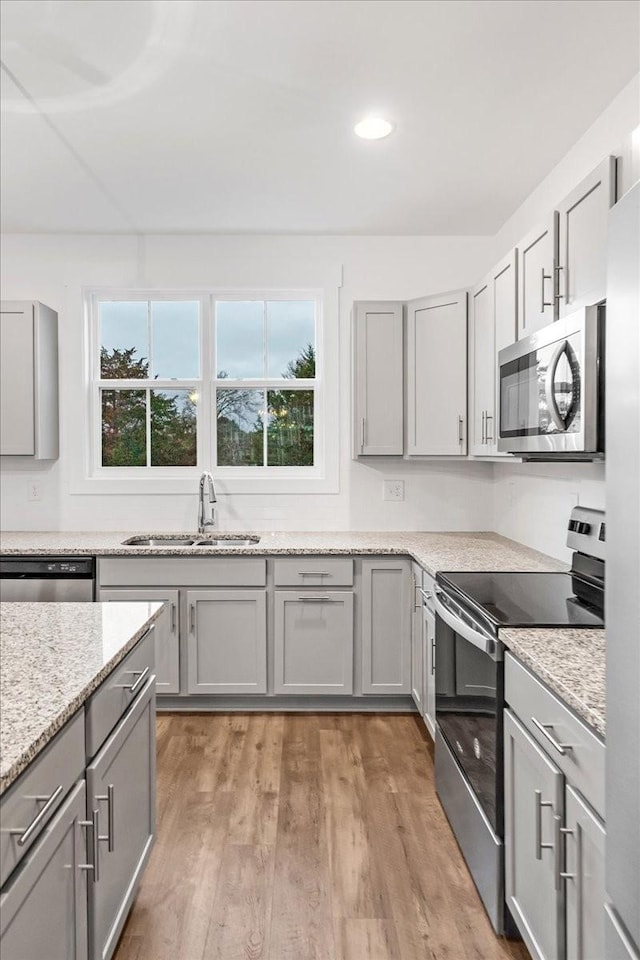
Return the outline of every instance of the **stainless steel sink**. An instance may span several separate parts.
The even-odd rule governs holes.
[[[217,548],[227,548],[248,547],[259,543],[260,537],[254,536],[239,537],[235,536],[207,537],[178,537],[158,535],[156,536],[133,536],[124,541],[122,545],[133,546],[166,548],[175,547],[182,547],[205,546]]]

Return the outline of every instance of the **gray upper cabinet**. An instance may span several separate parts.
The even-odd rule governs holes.
[[[403,327],[402,304],[394,302],[355,302],[353,309],[354,405],[354,456],[376,456],[403,455]]]
[[[87,769],[87,820],[97,817],[100,839],[98,844],[97,867],[92,873],[89,892],[89,935],[91,960],[109,960],[113,953],[134,898],[142,873],[150,855],[155,833],[155,709],[154,682],[152,678]]]
[[[559,222],[558,291],[559,303],[559,317],[562,318],[581,307],[600,302],[606,298],[606,260],[608,218],[609,210],[615,201],[615,157],[608,157],[558,206]]]
[[[58,315],[50,308],[38,302],[15,302],[3,301],[0,310],[0,455],[27,456],[36,459],[57,459],[59,452],[58,377]]]
[[[457,291],[412,301],[407,304],[407,451],[408,456],[459,456],[467,454],[467,291]]]
[[[111,588],[99,590],[99,601],[152,601],[167,602],[168,608],[156,622],[154,634],[155,652],[156,690],[157,695],[178,693],[180,689],[179,624],[179,589],[160,589]]]
[[[411,625],[410,621],[411,587],[410,567],[408,561],[400,559],[362,561],[361,615],[362,625],[362,692],[366,694],[411,694]]]
[[[606,956],[605,943],[605,827],[576,792],[568,785],[566,789],[565,817],[566,825],[564,859],[564,871],[566,882],[566,924],[567,960],[591,960]]]
[[[262,590],[216,590],[186,590],[187,624],[187,673],[188,677],[187,692],[191,694],[254,694],[267,693],[266,651],[266,592]]]
[[[0,954],[4,960],[86,960],[88,955],[87,926],[87,877],[85,819],[86,792],[84,779],[75,787],[12,878],[5,886],[0,897]]]
[[[557,306],[556,287],[558,248],[558,213],[554,211],[540,227],[530,232],[518,245],[518,340],[528,336],[555,320],[557,316]]]
[[[274,694],[351,694],[353,689],[353,654],[354,624],[353,593],[349,591],[333,591],[316,590],[308,593],[297,591],[275,591]]]
[[[558,826],[563,814],[564,779],[561,772],[529,735],[510,710],[505,710],[504,723],[505,758],[505,891],[507,904],[517,924],[533,960],[564,960],[564,905],[560,878],[555,872],[560,869],[558,848],[561,836]]]

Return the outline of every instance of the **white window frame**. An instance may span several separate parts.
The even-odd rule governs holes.
[[[86,389],[85,464],[84,479],[74,484],[74,493],[193,494],[194,484],[204,469],[214,472],[217,492],[221,494],[333,493],[338,491],[339,444],[336,430],[331,432],[330,423],[335,424],[338,413],[338,297],[335,301],[336,320],[332,338],[326,336],[325,308],[327,289],[254,289],[152,289],[94,288],[85,292],[85,383]],[[200,302],[200,378],[196,380],[101,380],[99,365],[100,347],[98,302],[109,300],[192,300]],[[288,381],[282,379],[238,380],[217,378],[214,315],[216,300],[313,300],[316,305],[316,379]],[[309,467],[253,467],[215,466],[216,440],[215,394],[217,385],[227,389],[314,389],[314,465]],[[197,467],[103,467],[101,463],[101,416],[100,389],[119,389],[198,390]]]

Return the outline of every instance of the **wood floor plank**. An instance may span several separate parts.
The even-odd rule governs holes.
[[[165,714],[158,718],[158,838],[114,960],[530,960],[524,944],[495,937],[435,792],[432,745],[413,715],[293,714]]]

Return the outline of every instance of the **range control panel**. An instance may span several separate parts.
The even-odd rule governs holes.
[[[568,525],[567,546],[576,551],[605,560],[606,524],[604,511],[579,506],[573,508]]]

